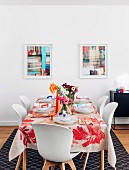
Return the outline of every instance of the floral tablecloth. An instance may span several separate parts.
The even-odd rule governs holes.
[[[73,132],[73,140],[71,148],[71,152],[77,152],[75,151],[84,152],[98,152],[102,150],[107,150],[108,152],[108,161],[112,167],[115,167],[116,161],[116,157],[111,137],[107,127],[105,123],[100,116],[96,111],[94,106],[93,105],[94,111],[94,113],[88,114],[87,115],[83,114],[75,113],[77,114],[73,115],[77,117],[79,121],[77,123],[70,125],[64,126],[68,128]],[[10,150],[9,155],[9,159],[10,161],[19,155],[23,152],[25,148],[37,149],[37,145],[35,136],[34,132],[32,128],[32,124],[36,123],[45,124],[52,124],[56,125],[63,126],[58,124],[54,123],[52,117],[43,117],[42,115],[36,116],[35,117],[34,110],[35,106],[34,106],[21,125],[20,125],[12,144]]]

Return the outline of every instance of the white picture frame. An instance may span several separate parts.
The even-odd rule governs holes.
[[[24,61],[24,78],[44,79],[48,79],[52,78],[52,44],[25,44],[24,48],[25,52]]]
[[[108,76],[108,63],[107,48],[107,44],[80,44],[80,78],[107,78]]]

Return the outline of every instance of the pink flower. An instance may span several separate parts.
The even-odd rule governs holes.
[[[64,103],[63,104],[67,105],[68,104],[69,104],[68,100],[66,100],[62,102]]]
[[[71,104],[72,103],[72,99],[70,97],[68,103]]]
[[[72,100],[73,99],[69,98],[69,102],[72,102]]]
[[[78,92],[78,88],[76,86],[75,90],[76,94]]]
[[[67,97],[68,96],[58,96],[58,100],[60,100],[63,104],[67,105],[72,103],[72,99]]]
[[[62,96],[58,96],[57,99],[61,101],[62,100]]]
[[[63,101],[67,100],[67,97],[65,96],[63,96]]]

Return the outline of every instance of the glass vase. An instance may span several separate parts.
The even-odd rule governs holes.
[[[58,115],[64,117],[64,118],[69,117],[73,114],[72,113],[69,107],[67,106],[69,105],[62,104],[62,106],[59,112],[58,111]]]

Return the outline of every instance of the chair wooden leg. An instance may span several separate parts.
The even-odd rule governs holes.
[[[80,158],[81,160],[84,154],[84,152],[82,152]]]
[[[88,159],[89,155],[89,151],[86,155],[83,165],[83,169],[81,170],[85,170]]]
[[[54,170],[54,166],[52,166],[50,170]]]
[[[100,154],[101,154],[100,159],[100,170],[104,170],[104,150],[102,150]]]
[[[72,170],[76,170],[75,164],[74,163],[72,159],[70,160],[63,163],[65,163],[69,164]]]
[[[44,163],[42,170],[49,170],[49,166],[51,170],[52,169],[53,170],[54,166],[57,165],[58,165],[58,163],[49,161],[47,160],[45,160]]]
[[[44,163],[42,170],[49,170],[50,165],[49,165],[48,161],[45,160]]]
[[[42,168],[42,170],[43,170],[46,164],[46,160],[44,160],[44,164]]]
[[[18,159],[15,169],[16,170],[18,170],[22,159],[23,159],[23,155],[22,152]]]
[[[65,170],[65,164],[63,163],[62,162],[59,166],[61,170]]]
[[[26,148],[23,152],[23,170],[26,170]]]
[[[52,162],[45,160],[44,163],[42,170],[49,170],[49,167],[51,167],[51,170],[54,170],[52,169],[56,166],[55,165],[59,166],[61,170],[65,170],[65,163],[69,164],[72,170],[76,170],[76,168],[74,164],[73,160],[71,160],[61,163]]]
[[[45,165],[45,167],[44,165],[42,170],[49,170],[50,165],[49,167],[49,165]]]

